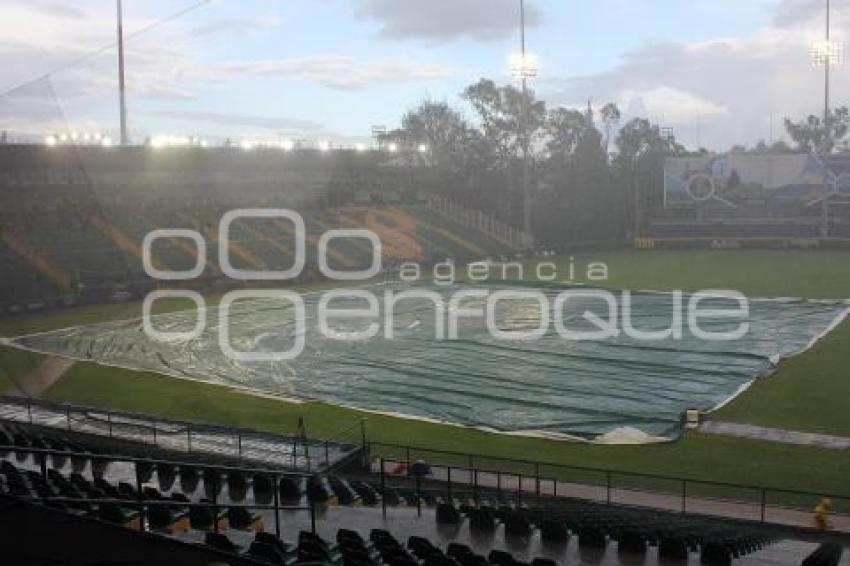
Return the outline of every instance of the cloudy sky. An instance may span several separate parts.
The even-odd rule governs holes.
[[[396,126],[402,113],[424,99],[448,100],[470,115],[458,96],[463,87],[483,76],[510,83],[506,59],[518,47],[518,0],[210,0],[159,26],[156,22],[199,4],[196,0],[124,0],[129,119],[133,139],[160,134],[194,134],[210,138],[291,137],[347,143],[368,139],[371,125]],[[822,112],[823,74],[810,66],[809,46],[823,35],[824,0],[527,0],[527,45],[541,63],[534,90],[551,105],[578,106],[616,101],[628,116],[641,115],[673,128],[681,143],[717,148],[783,137],[781,118]],[[116,91],[115,0],[0,0],[0,130],[37,133],[67,129],[103,131],[117,137],[118,108]],[[833,0],[833,37],[850,36],[850,0]],[[836,104],[849,104],[850,84],[847,67],[834,72],[833,91]]]

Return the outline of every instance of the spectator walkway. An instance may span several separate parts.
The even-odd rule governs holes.
[[[357,446],[348,443],[314,440],[276,435],[254,431],[224,428],[201,424],[166,420],[150,416],[108,411],[98,409],[60,405],[14,397],[0,397],[0,419],[31,424],[150,445],[180,453],[192,453],[231,458],[258,465],[303,471],[320,471],[349,455]]]
[[[846,450],[850,449],[850,437],[845,437],[786,430],[745,424],[723,422],[708,420],[699,425],[699,431],[703,433],[730,436],[790,444],[803,445],[834,449]]]

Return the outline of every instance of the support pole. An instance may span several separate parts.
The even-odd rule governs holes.
[[[120,135],[121,145],[125,145],[128,143],[126,113],[125,83],[124,57],[122,0],[117,0],[117,23],[118,45],[119,96],[120,120]]]

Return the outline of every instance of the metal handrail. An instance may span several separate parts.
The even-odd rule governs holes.
[[[218,425],[204,422],[165,418],[151,414],[139,413],[131,411],[117,411],[111,409],[65,403],[60,403],[33,399],[29,397],[18,397],[6,395],[0,395],[0,404],[4,403],[34,407],[52,408],[64,412],[68,410],[75,412],[87,412],[131,418],[180,427],[174,433],[185,432],[188,427],[199,432],[202,428],[212,431],[235,434],[264,436],[281,439],[291,440],[294,435],[284,435],[243,427]],[[132,423],[133,426],[154,428],[153,426],[140,423]]]
[[[542,476],[539,471],[544,467],[594,473],[604,477],[604,483],[594,484],[575,484],[605,489],[604,502],[608,505],[612,504],[612,490],[680,497],[679,511],[683,514],[689,513],[688,501],[716,501],[757,506],[760,523],[784,524],[780,521],[767,521],[767,509],[801,510],[801,508],[777,502],[768,504],[768,494],[782,494],[812,498],[830,497],[835,500],[850,501],[850,495],[821,493],[783,488],[742,484],[712,480],[704,480],[641,472],[635,472],[566,464],[551,463],[491,456],[389,443],[373,442],[368,445],[369,452],[374,447],[384,447],[404,450],[404,454],[396,458],[380,455],[380,478],[382,490],[386,484],[385,463],[397,461],[411,462],[411,452],[416,450],[437,455],[464,456],[469,460],[470,466],[444,464],[437,462],[428,462],[432,468],[446,468],[446,478],[433,481],[446,483],[446,492],[451,496],[452,484],[459,481],[452,479],[452,470],[462,470],[469,473],[469,481],[458,482],[471,486],[477,502],[479,488],[503,492],[502,477],[517,477],[515,493],[516,501],[520,502],[523,492],[531,494],[539,500],[541,496],[541,482],[552,482],[553,489],[552,497],[558,497],[558,483],[567,484],[572,482]],[[694,493],[688,490],[688,486],[713,486],[753,492],[754,498],[750,500],[719,497]],[[616,475],[672,482],[679,488],[667,491],[651,487],[614,486],[612,480]],[[475,458],[502,461],[515,464],[534,465],[534,472],[525,474],[513,470],[478,468],[474,466]],[[478,478],[480,473],[497,475],[497,487],[481,486]],[[534,490],[525,489],[522,482],[526,479],[534,482]],[[848,513],[835,510],[830,514],[847,518]],[[420,478],[417,477],[417,499],[420,498]],[[595,498],[578,496],[579,499],[597,500]]]
[[[156,465],[165,464],[179,467],[208,469],[227,472],[235,472],[258,475],[274,475],[280,477],[310,478],[315,474],[273,468],[251,467],[213,464],[204,462],[193,462],[170,459],[143,457],[97,452],[88,452],[47,448],[28,447],[11,444],[0,444],[0,451],[15,452],[24,452],[30,454],[39,454],[63,456],[73,458],[83,458],[95,461],[120,462]]]
[[[0,404],[5,404],[26,407],[29,424],[36,424],[33,419],[33,408],[42,408],[64,414],[67,422],[67,429],[71,430],[71,422],[84,423],[84,419],[72,415],[72,413],[84,413],[84,418],[95,419],[106,427],[111,438],[114,427],[128,427],[151,433],[153,445],[158,445],[157,435],[164,436],[186,435],[186,452],[192,452],[192,434],[220,434],[236,441],[236,458],[243,459],[243,439],[269,440],[292,446],[292,464],[294,468],[299,447],[303,447],[307,471],[312,471],[312,458],[309,448],[314,447],[324,447],[326,466],[330,467],[329,445],[334,442],[333,437],[322,439],[305,439],[296,434],[282,435],[246,428],[232,427],[203,423],[166,419],[153,415],[97,408],[87,406],[58,403],[4,395],[0,395]],[[333,434],[338,435],[351,430],[358,426],[363,427],[362,421],[358,421],[341,429]],[[106,420],[98,419],[91,414],[105,415]],[[122,422],[117,418],[145,422]],[[365,445],[365,436],[361,443]]]
[[[143,532],[146,530],[144,513],[145,507],[200,507],[209,509],[215,514],[221,508],[239,507],[250,509],[274,510],[275,532],[280,538],[281,530],[280,511],[291,510],[307,510],[311,514],[311,531],[316,534],[316,519],[315,502],[308,488],[306,495],[308,504],[296,506],[281,504],[279,494],[279,479],[286,477],[306,478],[308,483],[313,474],[271,469],[216,465],[120,455],[95,454],[90,452],[29,447],[23,447],[15,445],[0,445],[0,451],[13,451],[20,453],[32,454],[35,461],[40,465],[42,476],[46,482],[49,478],[47,456],[63,456],[73,458],[85,458],[93,462],[102,461],[132,463],[136,482],[136,497],[124,499],[106,498],[70,498],[58,496],[33,496],[29,497],[11,496],[29,500],[67,502],[83,502],[91,504],[112,503],[119,505],[129,505],[138,509],[141,517],[140,527]],[[272,476],[273,504],[222,502],[217,501],[218,490],[221,486],[218,479],[213,480],[217,490],[210,502],[187,502],[176,500],[158,500],[145,498],[142,487],[140,464],[181,466],[218,472],[237,472],[249,474]],[[213,524],[214,531],[218,532],[218,521],[214,519]]]
[[[374,446],[409,450],[456,456],[462,456],[487,460],[499,460],[510,463],[529,464],[541,467],[552,467],[579,471],[647,478],[675,482],[680,482],[684,481],[697,484],[753,490],[760,490],[764,489],[769,491],[800,495],[812,495],[850,500],[850,494],[834,494],[791,489],[761,485],[735,483],[667,475],[607,468],[600,468],[578,465],[510,458],[416,446],[381,442],[368,442],[369,450]],[[517,472],[501,469],[490,469],[458,465],[432,464],[455,469],[474,470],[487,473],[518,474]],[[538,477],[533,474],[522,474],[531,477]],[[383,458],[388,461],[394,458]]]

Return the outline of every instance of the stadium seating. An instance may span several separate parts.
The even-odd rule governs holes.
[[[0,207],[0,267],[6,275],[0,283],[0,315],[85,303],[115,301],[140,298],[156,284],[144,274],[141,253],[142,240],[155,228],[189,228],[199,231],[207,242],[207,269],[195,284],[208,290],[227,282],[218,267],[217,227],[222,216],[233,207],[226,202],[197,197],[179,202],[133,202],[104,204],[90,199],[51,205],[40,205],[10,201],[6,207]],[[407,259],[427,263],[452,258],[460,261],[509,254],[511,249],[480,231],[456,225],[421,204],[300,209],[307,232],[307,266],[317,266],[316,247],[320,235],[329,229],[366,228],[376,233],[383,243],[383,264],[389,267]],[[246,269],[280,269],[291,264],[292,230],[286,221],[233,223],[230,236],[232,265]],[[328,264],[335,269],[360,269],[371,264],[373,251],[367,241],[336,239],[329,247]],[[190,270],[196,261],[192,243],[165,239],[156,243],[152,261],[161,269]],[[288,207],[286,199],[270,200],[267,206]],[[315,268],[305,272],[315,278]]]
[[[277,485],[267,472],[231,469],[225,464],[215,466],[206,461],[191,464],[163,458],[138,467],[134,478],[115,453],[108,455],[86,442],[86,436],[0,421],[0,445],[5,446],[5,459],[0,460],[0,495],[19,498],[82,518],[94,519],[135,531],[148,530],[167,537],[202,532],[207,545],[217,551],[268,564],[318,563],[362,566],[383,564],[413,566],[524,566],[507,551],[495,548],[483,555],[458,540],[442,546],[425,537],[414,534],[401,543],[390,531],[374,528],[367,540],[346,525],[337,530],[334,544],[305,530],[289,545],[265,531],[270,522],[261,507],[278,491],[280,503],[304,509],[309,505],[370,508],[380,517],[379,506],[426,507],[439,525],[458,526],[468,522],[469,532],[492,538],[496,531],[523,547],[532,536],[554,547],[574,544],[587,551],[603,551],[613,546],[619,554],[644,555],[654,548],[659,559],[677,561],[699,552],[701,563],[723,565],[764,548],[776,539],[768,530],[717,519],[650,509],[626,507],[559,497],[534,497],[520,503],[514,495],[479,486],[474,492],[456,485],[449,495],[441,483],[423,479],[420,492],[408,487],[404,477],[380,478],[355,469],[343,474],[283,475]],[[835,549],[824,545],[805,564],[833,564]],[[28,450],[72,450],[75,455],[29,456]],[[546,557],[534,561],[535,566],[552,566]],[[233,536],[239,532],[251,533],[252,540]]]

